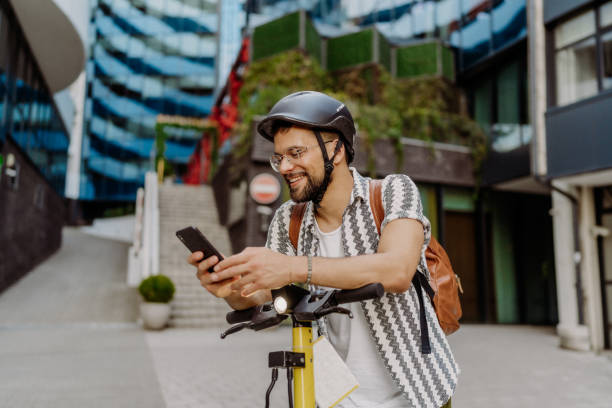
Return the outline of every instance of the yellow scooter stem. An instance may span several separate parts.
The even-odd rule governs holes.
[[[313,345],[312,327],[293,327],[292,331],[293,339],[293,352],[305,353],[305,368],[294,368],[294,408],[315,408],[314,372],[313,365]]]

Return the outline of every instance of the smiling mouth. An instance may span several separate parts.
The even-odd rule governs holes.
[[[285,179],[289,186],[293,188],[293,187],[297,186],[297,185],[302,179],[306,178],[306,175],[302,173],[302,174],[287,176],[286,175]]]

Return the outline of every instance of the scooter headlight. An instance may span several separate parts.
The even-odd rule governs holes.
[[[287,301],[284,297],[280,296],[279,296],[274,299],[273,305],[274,303],[274,308],[278,314],[283,314],[287,311],[288,305]]]

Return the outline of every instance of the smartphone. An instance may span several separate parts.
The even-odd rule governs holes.
[[[216,249],[205,237],[199,230],[197,227],[190,226],[176,232],[176,235],[191,252],[201,251],[204,255],[204,259],[216,255],[219,261],[219,262],[224,259],[222,255]],[[208,272],[214,272],[213,267],[209,267]]]

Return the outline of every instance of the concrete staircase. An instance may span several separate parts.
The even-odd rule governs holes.
[[[229,327],[225,321],[225,315],[230,309],[224,301],[216,298],[208,293],[200,284],[195,276],[196,270],[185,262],[190,252],[176,237],[175,232],[187,226],[193,226],[198,227],[218,250],[227,256],[231,255],[231,246],[227,230],[219,224],[212,188],[208,186],[196,186],[163,184],[159,186],[160,242],[160,272],[170,277],[175,284],[176,290],[172,306],[172,312],[170,326],[175,327]]]

